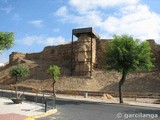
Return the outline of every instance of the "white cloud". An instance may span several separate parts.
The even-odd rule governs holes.
[[[157,14],[151,11],[150,10],[148,6],[144,5],[135,5],[133,6],[127,7],[122,9],[121,13],[121,17],[111,16],[106,19],[105,20],[101,25],[102,29],[111,34],[117,33],[119,34],[123,34],[125,33],[130,34],[141,39],[146,39],[153,38],[157,40],[160,39],[160,15]],[[156,41],[159,42],[160,42],[160,41]]]
[[[122,0],[124,1],[116,0],[98,0],[100,1],[94,0],[87,0],[83,3],[81,3],[81,0],[70,0],[69,4],[70,4],[71,7],[65,7],[65,14],[59,15],[60,19],[66,22],[74,23],[75,24],[79,26],[91,26],[95,28],[95,27],[101,30],[103,32],[98,34],[106,33],[107,34],[102,36],[108,36],[110,39],[113,34],[128,34],[133,36],[134,37],[142,39],[142,40],[147,39],[154,39],[157,41],[156,42],[160,43],[160,15],[151,10],[149,6],[140,3],[139,0]],[[108,10],[111,9],[113,10],[115,8],[117,9],[109,13]],[[60,11],[64,9],[61,8],[56,11]],[[74,10],[69,8],[74,7]],[[74,11],[77,10],[77,12]]]
[[[4,63],[0,63],[0,67],[3,67],[4,65]]]
[[[98,8],[104,8],[116,6],[123,5],[132,5],[138,3],[139,0],[85,0],[83,3],[82,0],[70,0],[69,3],[70,5],[74,7],[80,12],[84,12],[90,10],[94,10]]]
[[[9,13],[14,9],[13,7],[9,6],[7,7],[1,8],[0,10],[3,11],[8,14]]]
[[[23,43],[26,45],[30,46],[34,44],[38,44],[46,46],[51,45],[55,45],[64,44],[66,42],[64,38],[65,37],[60,36],[56,37],[47,37],[39,35],[40,36],[34,35],[32,36],[27,36],[23,38],[22,39]]]
[[[57,36],[59,37],[49,37],[46,39],[46,43],[44,44],[49,45],[55,45],[64,44],[65,43],[65,39],[61,36]]]
[[[36,27],[42,27],[43,25],[43,20],[33,20],[31,21],[28,22]]]
[[[54,14],[58,16],[65,17],[69,14],[68,13],[66,6],[63,6],[59,8]]]
[[[100,17],[101,13],[98,11],[87,11],[86,14],[81,15],[77,15],[69,13],[69,12],[65,6],[64,6],[60,8],[53,14],[61,18],[60,20],[63,22],[67,22],[65,21],[72,23],[83,25],[85,26],[87,22],[87,26],[89,26],[95,24],[95,21],[98,25],[100,21],[101,23],[101,15]]]

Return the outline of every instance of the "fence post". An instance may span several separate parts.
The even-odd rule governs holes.
[[[43,95],[42,104],[44,104],[44,92]]]
[[[37,102],[38,97],[37,99],[38,96],[38,93],[36,93],[36,104]]]
[[[47,99],[45,102],[45,112],[47,112]]]
[[[135,101],[137,101],[137,95],[135,95]]]
[[[2,91],[2,98],[3,96],[3,89]]]
[[[88,92],[85,92],[84,94],[84,98],[87,98],[88,96]]]

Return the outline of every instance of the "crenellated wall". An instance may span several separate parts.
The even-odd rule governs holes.
[[[14,52],[10,55],[9,62],[10,65],[15,65],[21,63],[25,63],[28,61],[26,60],[45,61],[47,65],[47,61],[51,61],[51,63],[56,64],[63,67],[67,67],[69,71],[70,67],[71,61],[71,44],[64,44],[66,45],[52,46],[45,47],[43,51],[38,53],[30,53],[24,54],[16,52]],[[103,39],[98,41],[96,42],[98,43],[93,42],[93,49],[94,47],[93,51],[92,55],[93,55],[92,59],[93,59],[94,68],[100,68],[100,69],[104,66],[105,62],[105,57],[106,59],[105,52],[106,46],[110,44],[109,43],[110,39]],[[160,67],[160,45],[157,44],[153,41],[155,40],[147,40],[149,43],[150,44],[153,55],[152,56],[154,59],[155,68],[159,69]],[[75,59],[80,61],[83,59],[84,62],[86,60],[91,57],[89,53],[88,55],[86,51],[82,56],[81,53],[80,53],[76,55]],[[82,44],[77,46],[77,47],[79,51],[82,50],[90,49],[89,47],[87,48],[88,43],[82,43]],[[85,68],[89,70],[90,69],[89,67],[85,67],[84,65],[80,66],[77,65],[75,68],[76,70],[80,68],[83,69]],[[85,45],[82,45],[83,44]],[[87,66],[87,63],[86,65]]]
[[[147,41],[149,42],[151,49],[151,50],[153,54],[152,56],[154,65],[155,65],[155,68],[160,69],[160,45],[156,43],[155,42],[153,39],[148,39]]]
[[[62,66],[67,66],[70,64],[70,60],[71,52],[70,54],[71,49],[70,51],[71,45],[69,44],[64,44],[66,45],[53,46],[49,46],[45,47],[43,51],[38,53],[29,53],[25,54],[16,52],[14,52],[10,55],[9,62],[10,65],[14,65],[17,64],[22,63],[22,61],[30,60],[33,61],[46,61],[47,64],[48,61],[52,61],[53,64],[56,64]]]
[[[105,56],[105,52],[106,46],[109,46],[111,40],[107,39],[102,39],[98,41],[97,40],[96,47],[95,62],[92,81],[90,78],[80,77],[74,76],[70,77],[71,55],[71,44],[67,44],[56,46],[51,46],[45,47],[43,51],[38,53],[30,53],[24,54],[16,52],[14,52],[10,55],[9,64],[5,67],[2,69],[0,69],[0,84],[13,84],[14,82],[14,78],[13,78],[9,75],[9,71],[12,67],[12,65],[23,64],[29,67],[31,71],[31,73],[29,77],[24,79],[27,80],[22,83],[23,84],[36,87],[38,86],[41,87],[41,84],[44,88],[42,89],[51,89],[51,82],[47,72],[49,65],[56,64],[60,66],[61,70],[61,75],[60,80],[57,81],[56,86],[58,90],[73,90],[106,91],[114,91],[118,92],[118,83],[121,77],[121,74],[116,72],[105,72],[103,71],[103,67],[105,63],[105,58],[108,56]],[[156,44],[153,40],[147,40],[150,44],[153,55],[155,67],[156,68],[149,72],[144,71],[132,73],[128,75],[125,83],[123,87],[124,92],[150,92],[155,93],[160,91],[160,78],[159,74],[160,62],[160,45]],[[78,46],[74,47],[78,48]]]

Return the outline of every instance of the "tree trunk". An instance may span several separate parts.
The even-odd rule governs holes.
[[[122,89],[122,85],[123,85],[126,78],[126,74],[125,70],[122,70],[122,77],[120,81],[119,82],[119,102],[122,103],[123,103]]]
[[[16,85],[16,97],[18,100],[18,93],[17,82]]]
[[[56,107],[56,97],[55,88],[55,84],[56,82],[54,78],[53,79],[52,83],[53,91],[53,95],[55,103],[55,109]]]
[[[56,82],[54,78],[52,83],[53,91],[53,96],[56,97],[55,90],[55,84]]]
[[[16,76],[16,97],[18,100],[18,85],[17,87],[18,76]]]

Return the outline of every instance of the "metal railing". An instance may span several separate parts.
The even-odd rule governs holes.
[[[48,110],[56,109],[55,98],[54,97],[52,98],[46,99],[45,104],[45,112],[50,111]]]
[[[34,93],[24,92],[18,91],[19,94],[21,94],[21,97],[20,98],[24,101],[28,101],[38,103],[40,103],[44,105],[45,112],[47,112],[49,110],[56,108],[55,102],[55,98],[51,97],[51,94],[45,93],[41,93],[37,94],[39,93]],[[9,90],[0,90],[0,97],[15,98],[16,96],[16,95],[15,91]]]

